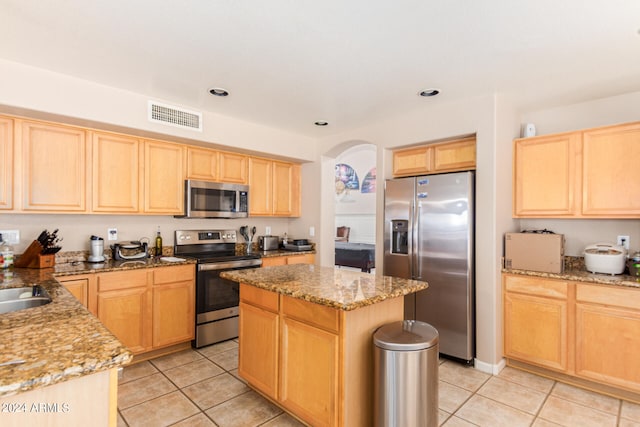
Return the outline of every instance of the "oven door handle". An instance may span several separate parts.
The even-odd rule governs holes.
[[[256,259],[254,260],[247,260],[231,261],[211,263],[198,264],[198,271],[206,271],[225,270],[237,268],[248,267],[258,267],[262,265],[262,259]]]

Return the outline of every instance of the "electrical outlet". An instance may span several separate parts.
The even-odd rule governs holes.
[[[271,228],[270,226],[266,226],[265,229],[265,234],[268,236],[272,235],[271,234]]]
[[[20,235],[19,230],[0,230],[0,234],[2,234],[2,239],[10,245],[16,245],[20,243]]]
[[[118,240],[117,228],[109,228],[108,231],[108,240],[113,241]]]
[[[315,228],[314,226],[310,226],[309,229],[309,235],[310,237],[314,237],[315,235]]]
[[[617,238],[617,245],[621,245],[622,246],[629,251],[630,243],[629,239],[630,240],[629,236],[625,235],[618,235]]]

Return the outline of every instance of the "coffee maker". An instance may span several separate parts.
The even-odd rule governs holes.
[[[99,263],[105,261],[104,252],[104,239],[98,236],[92,235],[90,239],[90,254],[87,259],[88,262],[93,263]]]

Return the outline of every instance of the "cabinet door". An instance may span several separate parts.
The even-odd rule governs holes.
[[[89,280],[85,278],[80,279],[76,279],[60,281],[63,285],[83,306],[88,307],[88,284]]]
[[[568,349],[567,322],[567,301],[506,292],[504,298],[504,353],[508,357],[535,364],[555,370],[566,371],[568,360],[567,353]]]
[[[580,201],[580,165],[579,161],[581,136],[579,132],[545,137],[528,138],[516,140],[514,144],[514,180],[513,189],[514,217],[566,217],[578,214]]]
[[[313,264],[315,260],[314,259],[314,255],[310,254],[307,254],[303,255],[293,256],[287,257],[287,264]]]
[[[433,146],[434,154],[434,170],[439,172],[444,171],[465,170],[474,169],[476,165],[476,141],[474,136],[470,138],[439,144]]]
[[[2,165],[0,172],[0,209],[13,209],[13,135],[13,120],[6,118],[0,118],[0,165]]]
[[[424,146],[405,150],[394,151],[393,156],[393,175],[396,176],[421,174],[431,172],[433,168],[433,150],[429,147]]]
[[[219,152],[219,173],[218,180],[221,182],[247,184],[247,156],[235,153],[223,152]]]
[[[86,142],[85,131],[77,128],[36,122],[24,121],[22,125],[21,149],[22,153],[22,174],[23,210],[30,211],[86,212],[87,179],[87,166],[90,162]]]
[[[338,408],[339,342],[338,335],[302,323],[285,316],[282,322],[281,357],[280,368],[281,372],[280,393],[279,401],[288,409],[310,425],[319,426],[330,426],[337,425]]]
[[[154,285],[153,290],[153,347],[155,348],[192,340],[195,335],[195,286],[193,280],[158,285]]]
[[[139,197],[141,188],[140,159],[140,144],[138,139],[122,135],[95,132],[92,136],[92,155],[93,159],[92,188],[92,212],[139,212]]]
[[[582,214],[590,216],[621,217],[633,217],[637,218],[640,214],[640,123],[605,128],[583,132],[583,194]]]
[[[300,216],[300,166],[295,164],[279,162],[273,162],[273,214],[276,216]]]
[[[268,267],[273,266],[286,265],[287,263],[287,257],[285,256],[276,256],[272,257],[268,257],[262,258],[262,267]]]
[[[218,181],[218,173],[219,153],[214,150],[204,149],[192,147],[187,147],[187,179],[214,181]]]
[[[640,354],[640,311],[611,307],[577,303],[576,308],[576,375],[592,380],[626,388],[636,392],[640,391],[640,363],[638,363],[638,354]]]
[[[250,188],[249,195],[249,212],[251,216],[269,216],[273,214],[272,199],[272,175],[273,161],[259,158],[249,158],[249,184]]]
[[[136,287],[122,290],[103,292],[98,292],[97,299],[97,317],[117,338],[135,354],[141,353],[151,349],[151,303],[147,287]]]
[[[277,399],[278,387],[278,367],[279,347],[278,343],[279,327],[279,320],[278,313],[266,310],[241,301],[239,305],[239,334],[242,338],[239,343],[239,362],[238,373],[255,387],[272,399]]]
[[[183,214],[184,176],[183,160],[184,146],[156,141],[144,141],[144,213],[165,214]]]

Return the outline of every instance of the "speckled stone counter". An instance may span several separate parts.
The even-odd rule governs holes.
[[[427,282],[384,276],[380,276],[357,272],[306,264],[293,264],[295,265],[278,266],[256,269],[229,271],[220,274],[224,278],[296,298],[338,309],[348,311],[419,291],[428,288]]]
[[[0,397],[7,396],[124,365],[131,361],[133,355],[107,329],[60,284],[56,281],[54,277],[139,268],[147,268],[179,264],[150,259],[133,263],[110,261],[102,264],[74,263],[59,265],[49,269],[27,269],[17,268],[0,271],[0,288],[9,288],[40,285],[51,295],[52,302],[44,306],[0,314]],[[12,361],[25,361],[17,364],[1,365]],[[192,263],[196,261],[185,260],[181,263]]]
[[[291,251],[280,249],[276,250],[266,251],[259,251],[255,252],[263,258],[277,257],[286,256],[292,256],[310,254],[315,254],[316,252],[315,250],[299,251]]]
[[[616,275],[594,274],[582,269],[565,269],[565,272],[561,274],[541,272],[525,270],[503,269],[503,273],[524,275],[531,276],[548,278],[583,282],[606,285],[619,286],[623,286],[640,288],[640,279],[629,275]]]

